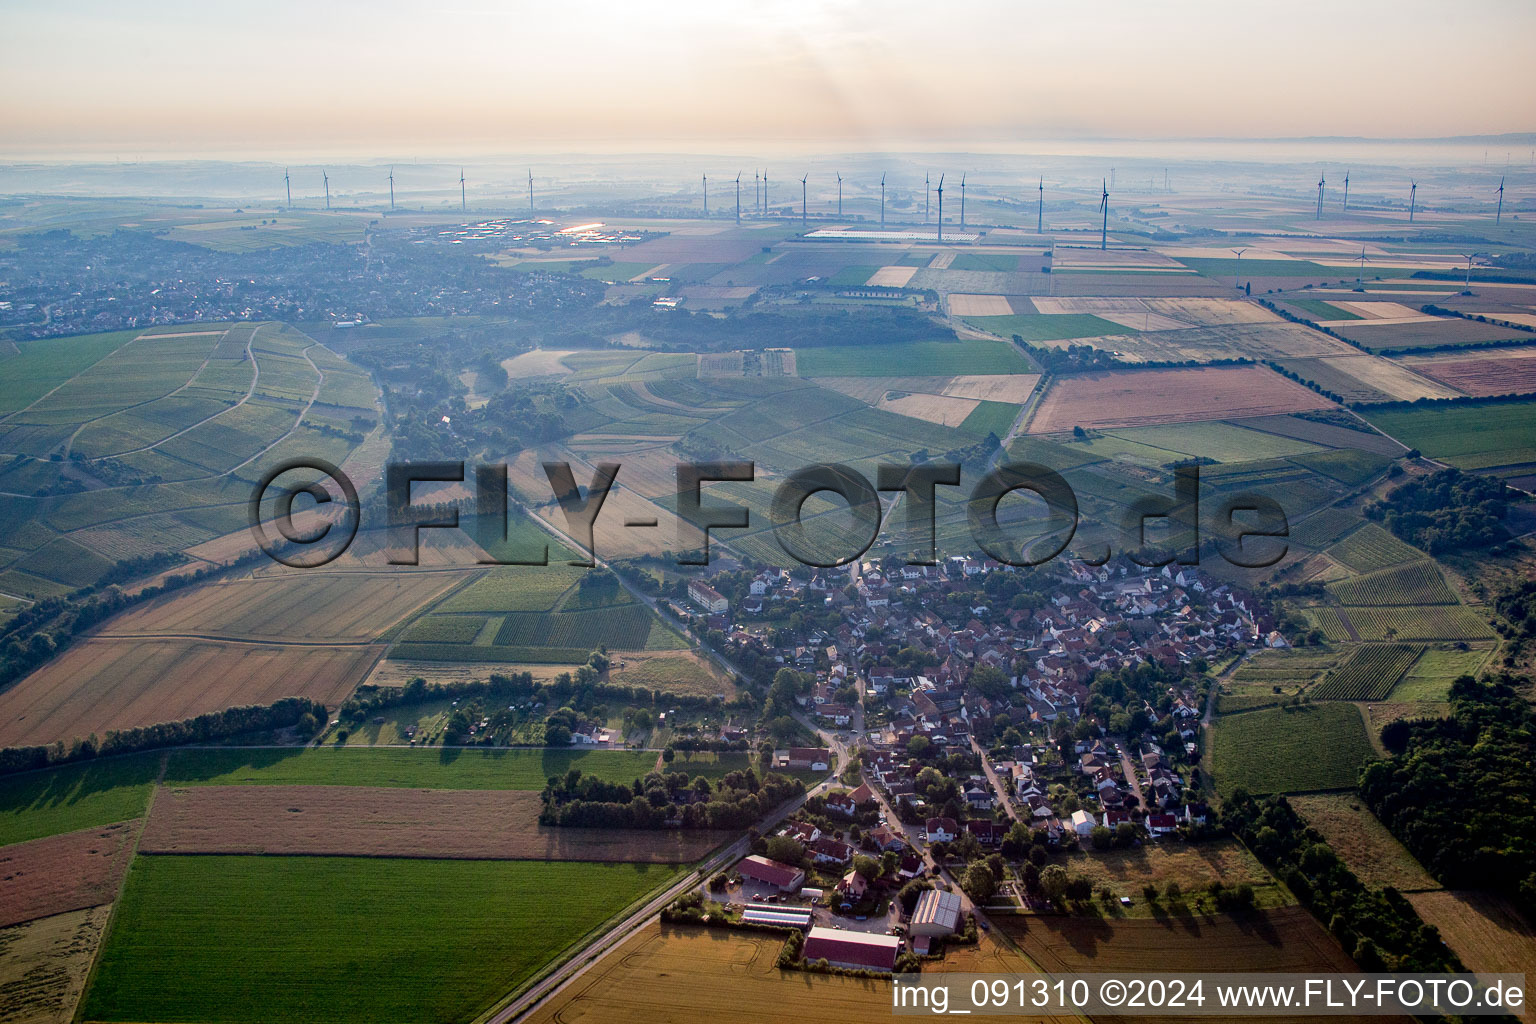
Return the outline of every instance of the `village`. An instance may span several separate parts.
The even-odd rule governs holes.
[[[820,746],[787,746],[773,752],[774,770],[837,772],[769,835],[754,837],[753,851],[673,910],[748,925],[796,928],[806,932],[802,960],[838,969],[895,970],[900,957],[929,957],[987,927],[986,912],[1066,911],[1093,898],[1093,889],[1054,863],[1064,853],[1196,841],[1216,826],[1201,793],[1198,732],[1214,669],[1258,649],[1289,646],[1256,596],[1190,567],[1147,568],[1125,561],[1028,573],[984,559],[953,558],[929,567],[867,561],[837,574],[807,570],[728,571],[686,585],[697,634],[718,643],[723,657],[769,683],[761,721],[768,724],[787,710],[801,738],[814,733]]]

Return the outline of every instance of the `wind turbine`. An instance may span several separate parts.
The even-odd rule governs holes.
[[[393,212],[395,208],[394,181],[393,167],[391,167],[388,179],[390,196],[390,208]]]
[[[1343,208],[1347,212],[1350,180],[1350,174],[1347,169],[1344,181]]]
[[[1470,292],[1470,272],[1472,268],[1472,260],[1479,254],[1474,252],[1470,254],[1464,254],[1467,264],[1465,291]]]
[[[924,224],[928,223],[930,218],[929,205],[931,194],[931,180],[928,172],[925,172],[925,193]]]
[[[840,172],[836,172],[837,177],[838,195],[838,218],[842,219],[842,180]]]
[[[1234,279],[1234,287],[1241,289],[1240,276],[1240,266],[1243,253],[1247,251],[1247,247],[1244,248],[1231,250],[1236,256],[1238,264]]]
[[[461,175],[460,179],[461,191],[461,211],[467,211],[467,196],[464,170],[461,166]]]
[[[755,213],[760,215],[762,210],[760,184],[761,175],[755,168],[754,173],[754,209]]]
[[[769,213],[769,179],[768,172],[764,168],[763,173],[762,197],[763,205],[763,211],[765,216]]]
[[[533,184],[533,176],[530,168],[528,172],[528,188],[530,211],[531,218],[535,212]]]
[[[881,187],[881,225],[882,231],[885,227],[885,189],[886,175],[882,172]]]
[[[1357,288],[1363,291],[1363,264],[1368,261],[1364,245],[1362,247],[1360,254],[1357,258],[1359,265],[1357,272]]]
[[[1320,178],[1318,184],[1318,194],[1315,219],[1321,220],[1323,211],[1324,194],[1325,184],[1325,176],[1320,173]]]
[[[705,217],[708,218],[708,203],[707,180],[707,174],[702,174],[703,203],[703,212]]]
[[[807,187],[808,173],[802,177],[802,226],[806,225],[807,215]]]
[[[291,196],[291,183],[289,169],[285,167],[285,188],[287,196],[287,206],[291,207],[292,203]]]
[[[1107,183],[1102,183],[1101,208],[1103,218],[1101,228],[1101,252],[1107,248],[1107,215],[1109,194],[1107,190]]]
[[[330,210],[330,200],[328,184],[328,175],[323,169],[322,172],[325,194],[325,208]]]
[[[741,201],[740,197],[741,175],[739,171],[735,179],[736,207],[736,213],[735,220],[738,225],[741,220]]]
[[[1043,174],[1039,181],[1039,196],[1037,210],[1037,234],[1043,234]]]
[[[937,187],[938,204],[937,235],[937,240],[942,243],[943,201],[943,184],[945,175],[941,173],[941,177]]]
[[[965,206],[966,174],[963,173],[960,187],[961,195],[960,228],[964,231],[965,225]]]
[[[1410,211],[1409,222],[1413,223],[1416,206],[1416,181],[1411,180],[1410,199]]]
[[[1500,186],[1497,190],[1498,198],[1498,205],[1496,213],[1496,225],[1500,224],[1502,212],[1502,203],[1504,196],[1504,176],[1501,176]]]

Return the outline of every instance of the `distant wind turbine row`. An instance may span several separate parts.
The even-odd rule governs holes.
[[[943,189],[945,175],[941,174],[936,187],[929,172],[925,172],[923,223],[930,224],[930,203],[935,191],[939,196],[937,238],[943,239]],[[759,216],[770,215],[769,178],[767,170],[754,170],[754,211]],[[1099,209],[1101,216],[1101,249],[1107,248],[1107,228],[1110,178],[1101,182]],[[1326,175],[1320,172],[1314,215],[1316,220],[1323,220],[1326,192]],[[1044,181],[1042,175],[1037,182],[1037,234],[1044,232]],[[1505,189],[1505,176],[1501,176],[1497,187],[1493,192],[1496,197],[1495,224],[1501,224]],[[880,181],[880,223],[882,230],[886,227],[887,175],[882,173]],[[963,231],[967,225],[966,196],[968,176],[962,173],[959,224]],[[1417,210],[1417,180],[1410,179],[1408,217],[1409,223],[1415,222]],[[808,173],[802,176],[801,225],[808,224]],[[741,187],[742,171],[735,176],[735,219],[738,224],[742,218]],[[1342,210],[1349,210],[1352,171],[1346,170],[1343,181]],[[461,211],[467,213],[467,181],[465,169],[461,167],[459,176]],[[837,217],[843,217],[843,175],[834,171],[837,188]],[[390,210],[396,210],[394,169],[391,165],[387,178]],[[325,209],[332,209],[328,171],[322,168],[322,183]],[[709,217],[708,174],[701,175],[703,215]],[[530,217],[536,214],[533,174],[528,170],[528,196]],[[284,182],[286,205],[293,206],[290,168],[284,168]]]

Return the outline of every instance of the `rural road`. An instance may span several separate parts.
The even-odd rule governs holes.
[[[661,910],[680,895],[701,884],[714,873],[744,856],[750,849],[749,838],[743,837],[712,855],[696,869],[677,881],[574,955],[552,973],[513,1001],[482,1020],[480,1024],[507,1024],[522,1018],[575,981],[640,929],[658,918]],[[837,777],[834,773],[802,795],[786,802],[754,825],[760,833],[766,834],[783,819],[798,810],[808,798],[834,785]]]

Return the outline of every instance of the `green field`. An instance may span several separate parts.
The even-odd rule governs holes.
[[[1290,277],[1319,282],[1324,281],[1353,280],[1354,274],[1346,268],[1326,266],[1303,260],[1275,260],[1224,258],[1186,258],[1177,261],[1206,276],[1224,280],[1240,273],[1243,278]]]
[[[1358,314],[1354,313],[1321,299],[1288,297],[1283,300],[1285,305],[1300,311],[1315,321],[1352,320],[1364,319]]]
[[[610,917],[671,877],[674,869],[663,865],[544,862],[441,861],[371,858],[156,856],[135,859],[81,1010],[83,1018],[101,1021],[227,1022],[372,1021],[455,1022],[471,1020]]]
[[[1353,788],[1361,766],[1374,755],[1360,712],[1353,705],[1332,703],[1294,708],[1277,708],[1220,716],[1213,731],[1210,770],[1223,794],[1243,787],[1251,793],[1293,792]]]
[[[65,381],[104,359],[142,332],[133,330],[87,335],[33,340],[19,343],[20,354],[5,360],[5,373],[0,375],[0,413],[11,413],[26,407]]]
[[[961,318],[967,323],[981,330],[1006,338],[1018,335],[1026,342],[1052,341],[1128,334],[1135,333],[1133,329],[1091,314],[1018,314],[999,316],[973,316]],[[919,372],[904,370],[909,373]]]
[[[0,783],[0,846],[136,818],[144,814],[162,756],[158,751],[7,776]]]
[[[1000,439],[1005,437],[1019,413],[1020,406],[1005,402],[983,401],[959,424],[958,429],[983,437],[989,433],[994,434]]]
[[[944,375],[1030,373],[1032,368],[1022,353],[1011,344],[979,340],[911,342],[876,346],[835,346],[796,349],[796,371],[803,377],[845,376]]]
[[[1456,604],[1457,600],[1433,562],[1426,559],[1327,584],[1328,591],[1341,605],[1425,605]]]
[[[1460,650],[1450,646],[1428,647],[1396,684],[1389,695],[1391,700],[1402,702],[1443,701],[1447,699],[1450,684],[1461,675],[1477,675],[1490,652],[1482,648]]]
[[[650,771],[655,765],[655,753],[542,749],[492,749],[330,748],[232,749],[173,750],[165,778],[166,784],[343,785],[447,789],[541,790],[551,776],[562,775],[573,766],[586,773],[616,782],[630,782]]]
[[[1286,650],[1267,650],[1259,652],[1241,665],[1223,682],[1218,707],[1224,712],[1274,705],[1307,689],[1339,660],[1339,653],[1333,649],[1299,648]]]
[[[1316,700],[1377,701],[1385,699],[1399,678],[1418,657],[1422,648],[1416,645],[1402,644],[1367,644],[1355,648],[1345,660],[1321,682],[1311,689],[1309,696]]]
[[[1252,430],[1220,422],[1206,422],[1111,430],[1106,433],[1137,444],[1168,451],[1168,461],[1182,457],[1208,458],[1223,463],[1245,462],[1283,457],[1321,451],[1317,446],[1307,442]]]
[[[1505,403],[1459,403],[1451,405],[1377,411],[1365,410],[1361,414],[1379,429],[1432,458],[1441,459],[1462,469],[1475,469],[1536,462],[1536,400]]]

